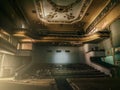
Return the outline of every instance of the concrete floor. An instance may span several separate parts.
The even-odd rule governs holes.
[[[18,81],[14,80],[9,80],[5,79],[3,80],[4,79],[0,80],[0,90],[57,90],[57,87],[56,87],[54,79],[48,79],[34,80],[16,80]]]
[[[120,90],[120,78],[78,78],[74,79],[76,78],[70,78],[72,79],[67,79],[67,80],[74,89],[75,87],[75,90]]]
[[[56,78],[54,79],[34,79],[22,80],[2,79],[0,81],[0,90],[120,90],[120,78],[67,78],[69,79],[63,78]]]

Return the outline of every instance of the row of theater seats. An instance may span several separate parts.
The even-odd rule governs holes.
[[[91,62],[92,62],[105,68],[107,68],[111,73],[113,78],[114,77],[120,77],[120,66],[118,66],[107,63],[100,58],[102,57],[90,57]]]
[[[70,77],[75,77],[73,78],[77,77],[81,77],[79,78],[84,77],[94,77],[92,78],[97,77],[106,77],[108,76],[103,73],[87,65],[87,64],[80,63],[78,64],[35,64],[25,72],[22,76],[22,78],[28,78],[35,79],[44,78],[48,78],[52,77],[50,78],[59,77],[65,77],[69,78]]]

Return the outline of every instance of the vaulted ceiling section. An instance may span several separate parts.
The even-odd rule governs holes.
[[[93,41],[98,40],[98,41],[105,38],[109,36],[108,30],[107,29],[110,23],[114,21],[116,18],[120,18],[120,12],[118,12],[120,9],[120,0],[0,0],[0,28],[4,29],[6,32],[10,33],[13,37],[17,38],[20,42],[30,42],[35,43],[33,42],[46,43],[52,43],[59,42],[68,43],[76,42],[80,43],[89,42]]]

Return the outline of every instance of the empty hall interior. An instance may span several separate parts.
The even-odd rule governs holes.
[[[10,90],[8,89],[17,90],[120,90],[120,0],[0,0],[0,90]]]

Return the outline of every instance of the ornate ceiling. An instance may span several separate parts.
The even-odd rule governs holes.
[[[17,38],[20,42],[30,42],[51,43],[56,43],[54,42],[63,43],[68,43],[75,42],[79,43],[83,42],[89,42],[100,39],[105,37],[109,37],[104,34],[96,34],[96,32],[104,30],[107,30],[110,23],[114,21],[116,18],[120,18],[120,12],[118,12],[120,9],[120,0],[0,0],[0,28],[4,29],[6,32],[10,33],[13,37]]]
[[[75,23],[81,20],[85,14],[90,5],[92,1],[93,0],[36,0],[34,1],[37,13],[38,18],[42,21],[46,23],[53,24],[70,24]]]

